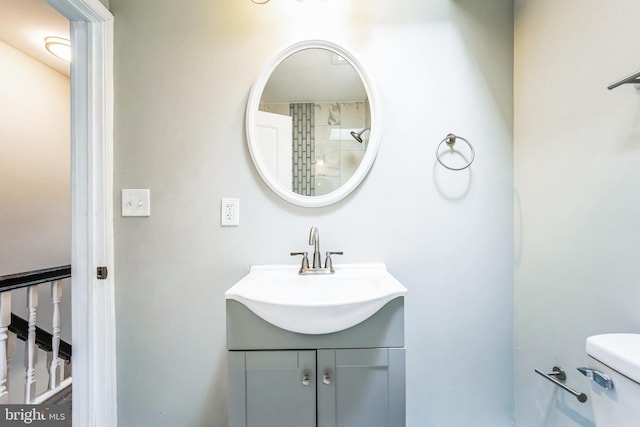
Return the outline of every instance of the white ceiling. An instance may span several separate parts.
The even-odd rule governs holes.
[[[0,40],[28,55],[61,73],[69,76],[69,63],[52,55],[44,47],[44,37],[53,36],[69,38],[69,21],[50,6],[43,0],[0,0]]]
[[[337,61],[337,55],[326,49],[310,48],[295,52],[283,60],[272,73],[264,89],[261,100],[262,103],[316,102],[335,102],[342,101],[346,102],[363,101],[367,98],[366,90],[360,77],[355,69],[346,61]]]

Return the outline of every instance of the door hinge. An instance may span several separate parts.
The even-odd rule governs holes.
[[[106,266],[99,266],[101,267],[97,267],[97,279],[103,280],[107,278],[108,276],[108,271]]]

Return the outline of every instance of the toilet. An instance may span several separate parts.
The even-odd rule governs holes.
[[[592,379],[590,394],[596,427],[640,427],[640,334],[620,334],[607,334],[591,336],[586,341],[586,351],[589,357],[589,367],[578,369],[587,377]]]

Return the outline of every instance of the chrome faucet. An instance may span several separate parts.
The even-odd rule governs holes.
[[[309,245],[314,245],[314,250],[312,264],[313,265],[309,266],[308,256],[308,252],[291,252],[291,256],[300,255],[303,257],[301,267],[298,274],[329,274],[335,272],[332,262],[331,255],[342,255],[344,252],[326,252],[326,255],[324,267],[322,267],[320,248],[320,241],[318,227],[312,226],[310,230],[309,239]]]
[[[310,230],[309,239],[309,245],[314,245],[314,250],[313,257],[312,268],[316,269],[321,267],[321,256],[319,248],[320,241],[319,234],[318,230],[316,226],[312,226]]]

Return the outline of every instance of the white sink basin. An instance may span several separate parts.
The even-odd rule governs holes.
[[[407,291],[386,269],[385,264],[349,264],[335,265],[335,274],[307,275],[298,274],[299,267],[286,265],[253,266],[247,275],[225,292],[225,297],[242,303],[258,316],[276,326],[289,331],[306,334],[324,334],[340,331],[351,327],[367,319],[394,298],[405,295]]]

